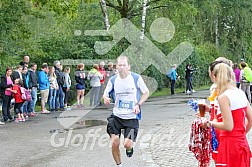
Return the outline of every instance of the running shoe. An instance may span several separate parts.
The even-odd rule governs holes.
[[[126,149],[126,153],[127,157],[131,157],[133,154],[133,147],[129,150]]]

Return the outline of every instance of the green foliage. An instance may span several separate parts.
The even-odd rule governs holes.
[[[69,59],[114,59],[124,51],[130,44],[125,40],[120,41],[119,44],[105,55],[97,55],[93,47],[96,40],[112,40],[108,37],[90,37],[84,36],[84,30],[100,30],[104,29],[103,17],[98,0],[74,0],[70,1],[62,0],[1,0],[0,5],[0,58],[1,72],[8,66],[16,66],[21,60],[22,55],[29,54],[31,58],[31,62],[35,62],[40,66],[43,62],[47,62],[51,66],[54,60]],[[172,0],[150,0],[148,5],[145,34],[149,39],[152,39],[149,32],[151,24],[155,19],[162,17],[169,18],[173,23],[176,29],[175,35],[169,42],[161,44],[153,40],[154,44],[167,55],[178,45],[182,42],[187,41],[194,45],[194,53],[176,69],[181,77],[176,86],[185,87],[185,66],[189,63],[198,68],[194,75],[194,86],[208,85],[210,81],[208,74],[208,65],[215,59],[220,56],[224,56],[230,59],[234,62],[238,62],[243,57],[251,67],[252,57],[251,58],[252,49],[252,33],[251,28],[252,24],[251,20],[252,14],[251,12],[252,2],[245,0],[186,0],[182,1]],[[125,0],[120,0],[116,1],[108,0],[110,4],[107,8],[111,26],[117,22],[121,17],[128,17],[141,30],[142,1],[129,1],[128,6],[123,6]],[[156,78],[159,84],[158,88],[161,89],[168,86],[168,79],[154,67],[150,66],[143,74]],[[81,34],[75,34],[76,30]]]

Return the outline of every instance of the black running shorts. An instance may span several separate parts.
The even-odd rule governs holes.
[[[107,118],[108,122],[107,128],[107,132],[109,135],[113,134],[121,136],[122,130],[123,130],[124,138],[127,138],[133,140],[135,142],[137,137],[139,126],[139,120],[137,119],[123,119],[113,115],[112,115]]]

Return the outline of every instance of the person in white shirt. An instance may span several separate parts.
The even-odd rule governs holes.
[[[130,158],[133,154],[133,143],[136,139],[139,127],[139,119],[141,119],[141,112],[140,107],[146,100],[149,96],[149,91],[143,80],[141,76],[137,74],[130,71],[130,67],[128,59],[126,56],[119,56],[117,59],[117,65],[118,74],[111,77],[108,83],[104,92],[103,98],[106,105],[110,104],[110,100],[109,95],[113,90],[115,94],[115,101],[112,115],[108,119],[107,131],[111,138],[112,144],[112,151],[113,157],[117,165],[120,167],[122,166],[120,151],[119,149],[120,141],[121,130],[124,129],[124,146],[126,149],[126,155]],[[140,98],[140,91],[143,94]]]

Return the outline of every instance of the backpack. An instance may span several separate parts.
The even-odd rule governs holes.
[[[171,79],[172,75],[171,76],[172,72],[172,69],[170,69],[166,75],[167,77]]]
[[[26,101],[31,101],[31,95],[29,91],[30,90],[25,89],[24,87],[20,87],[21,94],[21,98]]]
[[[137,101],[139,101],[141,97],[140,96],[141,92],[140,94],[141,90],[140,92],[140,87],[137,85],[138,79],[140,75],[139,75],[135,73],[131,72],[132,78],[133,76],[135,86],[137,90]],[[109,93],[115,92],[114,91],[114,86],[115,80],[117,76],[118,75],[113,75],[115,76],[112,76],[110,80],[112,84],[112,89]],[[140,111],[137,115],[137,119],[140,120],[141,120],[142,115],[141,112],[141,108]]]
[[[252,71],[249,67],[245,67],[244,70],[244,75],[245,79],[249,82],[252,82]]]

